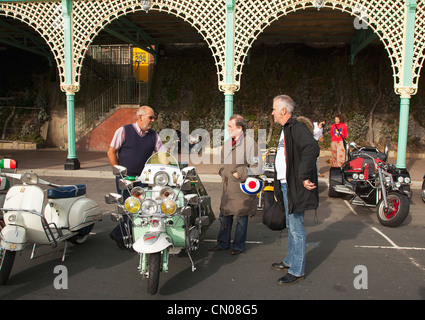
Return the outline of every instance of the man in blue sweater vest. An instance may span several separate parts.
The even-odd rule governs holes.
[[[158,134],[152,128],[155,118],[153,109],[148,106],[140,106],[137,110],[135,123],[125,125],[117,129],[109,147],[107,154],[111,166],[117,165],[121,165],[127,168],[127,174],[130,176],[140,176],[146,162],[154,152],[163,151],[167,151]],[[115,240],[120,248],[125,249],[119,224],[111,233],[110,237]],[[123,195],[124,200],[129,196],[128,192],[124,190]],[[118,186],[118,178],[116,184],[117,192],[122,193]]]

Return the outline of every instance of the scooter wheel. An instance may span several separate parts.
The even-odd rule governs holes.
[[[162,253],[158,252],[157,253],[153,253],[149,254],[148,261],[149,266],[148,269],[148,284],[147,293],[151,295],[153,295],[157,293],[159,284],[160,268],[161,260],[161,254]]]
[[[6,283],[9,278],[14,261],[16,253],[15,251],[9,251],[2,248],[0,248],[0,285],[2,285]]]

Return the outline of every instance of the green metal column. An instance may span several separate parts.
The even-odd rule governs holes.
[[[402,78],[402,84],[403,88],[398,89],[401,95],[400,107],[399,130],[398,142],[397,159],[396,167],[402,169],[406,168],[407,137],[408,135],[408,123],[409,113],[410,97],[409,90],[412,86],[413,51],[414,41],[415,19],[417,5],[416,0],[406,0],[405,38],[403,63]]]
[[[67,110],[68,141],[68,156],[64,166],[65,170],[75,170],[80,169],[80,164],[77,158],[75,148],[75,102],[74,98],[75,94],[75,88],[73,85],[73,33],[72,10],[72,0],[62,0],[62,9],[64,28],[64,40],[65,74],[65,83]]]
[[[234,94],[232,88],[233,88],[234,74],[234,45],[235,23],[235,0],[226,0],[226,32],[225,39],[226,43],[225,52],[225,73],[224,78],[225,86],[225,104],[224,127],[224,138],[226,141],[229,137],[229,132],[226,130],[228,121],[233,113],[233,96]]]

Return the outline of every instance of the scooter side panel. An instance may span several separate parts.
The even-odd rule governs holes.
[[[24,227],[13,225],[6,225],[1,231],[1,247],[7,250],[14,251],[19,251],[23,249],[27,240],[26,231]]]
[[[39,215],[21,211],[8,211],[4,216],[4,218],[6,225],[18,225],[27,229],[27,241],[31,243],[38,243],[45,244],[49,243],[46,237],[41,220],[42,211],[44,199],[44,192],[40,187],[33,185],[20,185],[10,188],[6,196],[5,202],[3,206],[5,208],[16,209],[33,210],[39,214]],[[16,215],[16,220],[12,222],[8,220],[11,215]]]
[[[78,230],[95,222],[101,220],[101,213],[99,208],[97,204],[92,200],[85,197],[81,197],[71,206],[69,214],[69,226],[71,231]]]

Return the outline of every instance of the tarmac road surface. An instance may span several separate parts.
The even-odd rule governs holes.
[[[407,220],[398,228],[386,228],[379,224],[374,208],[352,207],[345,199],[328,199],[326,181],[320,181],[320,205],[317,212],[306,212],[305,219],[307,238],[307,252],[306,273],[304,281],[288,287],[280,287],[276,281],[285,274],[271,269],[271,263],[283,260],[287,241],[287,232],[270,231],[261,222],[262,214],[259,210],[256,216],[249,219],[247,252],[232,257],[230,251],[209,252],[208,248],[214,245],[220,224],[216,220],[207,231],[206,240],[201,243],[200,249],[192,254],[196,268],[195,272],[191,271],[190,261],[185,253],[170,257],[169,272],[161,275],[158,294],[151,296],[146,293],[147,281],[142,278],[137,269],[139,259],[136,253],[119,249],[108,235],[116,224],[109,217],[112,205],[104,204],[104,195],[114,191],[114,182],[109,178],[57,177],[43,177],[59,184],[87,183],[87,196],[97,202],[104,213],[103,221],[96,224],[87,242],[79,246],[69,244],[65,261],[61,261],[64,245],[54,249],[49,246],[42,246],[37,249],[35,258],[30,261],[31,248],[27,247],[16,259],[8,283],[0,288],[0,299],[51,300],[121,300],[135,299],[161,301],[161,312],[177,312],[180,302],[217,300],[228,303],[242,301],[252,304],[265,300],[320,299],[354,300],[361,299],[420,300],[425,299],[425,226],[424,207],[419,191],[415,190]],[[214,213],[217,217],[222,184],[214,182],[204,182],[212,201]],[[278,301],[274,306],[279,307]]]

